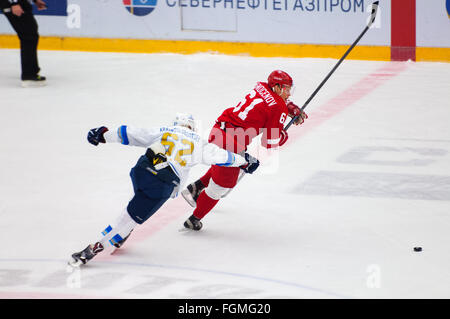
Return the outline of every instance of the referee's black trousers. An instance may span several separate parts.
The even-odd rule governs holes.
[[[37,52],[38,40],[39,42],[38,26],[31,9],[31,4],[29,9],[28,7],[23,8],[24,12],[20,17],[15,15],[10,12],[5,13],[5,15],[16,32],[20,40],[21,50],[21,68],[22,72],[21,76],[23,80],[34,78],[40,70],[38,63]]]

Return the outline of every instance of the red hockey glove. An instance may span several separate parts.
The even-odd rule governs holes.
[[[297,120],[293,123],[296,125],[299,125],[303,123],[305,119],[309,118],[308,117],[306,113],[297,106],[297,105],[290,101],[289,102],[288,100],[287,105],[289,112],[289,114],[288,115],[293,118],[294,117],[298,116]]]
[[[288,135],[287,131],[283,130],[281,130],[280,135],[280,139],[279,146],[282,146],[288,139]]]

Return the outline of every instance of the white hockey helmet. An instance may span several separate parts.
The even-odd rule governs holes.
[[[186,127],[194,131],[196,131],[196,123],[194,118],[192,114],[181,113],[177,113],[173,123],[174,126],[181,126]]]

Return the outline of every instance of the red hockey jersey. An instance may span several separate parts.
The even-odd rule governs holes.
[[[264,147],[268,148],[277,147],[280,141],[280,132],[283,128],[289,111],[284,100],[270,89],[267,83],[262,82],[258,82],[254,89],[248,94],[245,97],[236,107],[227,109],[218,117],[217,122],[227,128],[236,128],[237,134],[243,136],[241,140],[245,147],[250,144],[254,137],[262,133],[262,138],[261,142]]]

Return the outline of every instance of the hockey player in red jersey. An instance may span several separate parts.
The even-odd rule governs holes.
[[[283,129],[287,117],[300,116],[294,124],[299,125],[308,117],[299,107],[289,100],[293,84],[292,78],[285,71],[275,70],[268,77],[268,82],[258,82],[255,87],[237,106],[226,109],[217,119],[210,133],[209,141],[228,151],[243,154],[254,137],[262,134],[261,142],[263,146],[269,149],[281,146],[288,140],[288,134]],[[240,173],[240,168],[212,165],[205,175],[182,191],[183,196],[191,206],[196,207],[193,213],[185,222],[183,227],[199,231],[202,227],[201,219],[210,212],[222,197],[235,187]]]

